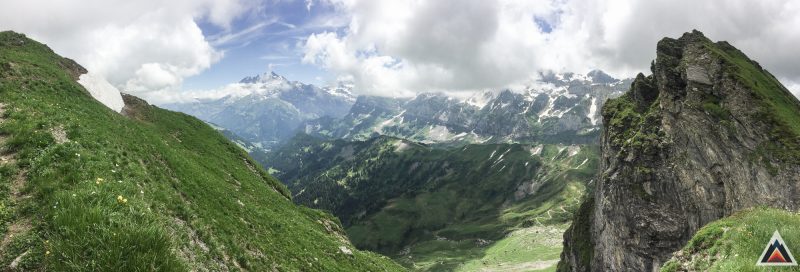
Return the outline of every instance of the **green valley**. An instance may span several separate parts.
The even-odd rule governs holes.
[[[560,237],[585,191],[587,183],[593,178],[598,161],[596,147],[584,145],[474,144],[456,148],[438,148],[387,136],[380,136],[364,141],[324,140],[299,133],[290,143],[270,154],[265,163],[286,183],[297,203],[330,211],[341,219],[350,238],[357,247],[387,254],[411,269],[432,271],[455,270],[473,271],[494,266],[528,265],[538,268],[554,268],[561,248]]]

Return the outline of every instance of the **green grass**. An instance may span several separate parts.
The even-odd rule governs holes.
[[[228,269],[310,271],[403,270],[389,259],[372,253],[354,250],[353,255],[341,254],[339,246],[353,247],[340,237],[343,233],[337,219],[326,213],[294,205],[290,200],[287,189],[255,163],[245,152],[206,124],[188,115],[167,111],[139,102],[132,106],[130,118],[113,112],[90,97],[86,91],[74,81],[63,67],[66,61],[41,44],[10,32],[1,32],[0,38],[0,93],[0,102],[6,104],[5,121],[0,124],[0,134],[9,138],[2,152],[15,155],[16,163],[0,166],[0,233],[9,234],[9,230],[19,226],[31,226],[14,237],[0,259],[0,265],[6,267],[20,255],[22,270],[74,271],[116,270],[121,271],[181,271],[202,269],[219,270]],[[63,128],[69,141],[57,144],[51,131]],[[11,196],[9,192],[15,182],[22,184],[20,197]],[[118,195],[127,198],[127,203],[118,203]]]
[[[553,225],[551,226],[540,226],[525,228],[512,232],[504,238],[491,245],[485,251],[483,256],[479,259],[471,260],[456,269],[456,271],[474,271],[497,270],[538,271],[554,271],[562,249],[562,237],[567,225]]]
[[[536,145],[508,144],[468,145],[455,148],[433,148],[408,142],[406,148],[400,152],[395,151],[401,140],[389,137],[377,137],[364,142],[324,141],[300,134],[288,145],[272,155],[281,158],[270,160],[276,164],[269,166],[281,170],[279,177],[285,180],[295,195],[295,201],[309,206],[328,210],[341,218],[352,241],[358,247],[377,251],[391,256],[407,267],[420,270],[439,271],[456,270],[459,266],[497,253],[489,250],[494,244],[478,246],[478,239],[500,243],[509,233],[533,227],[558,226],[570,220],[586,190],[585,183],[592,179],[598,166],[598,149],[592,146],[581,146],[580,151],[570,157],[568,147],[557,145],[543,145],[540,155],[531,154]],[[519,185],[526,181],[534,181],[540,185],[534,194],[515,199],[514,195]],[[523,259],[537,260],[537,251],[526,251],[526,257],[507,261],[509,266]],[[510,248],[517,243],[510,243],[502,247]],[[560,244],[553,251],[560,252]],[[302,161],[302,166],[291,162]]]
[[[518,229],[496,241],[483,241],[476,239],[448,240],[430,240],[418,243],[397,257],[398,262],[404,263],[414,270],[423,271],[475,271],[498,270],[507,269],[504,271],[554,271],[562,246],[562,235],[566,224],[547,226],[536,226]]]
[[[617,98],[608,100],[604,105],[602,109],[603,115],[608,120],[607,129],[607,137],[613,147],[625,151],[620,153],[620,156],[627,155],[630,151],[639,154],[655,154],[661,148],[659,139],[663,138],[663,132],[659,131],[660,113],[658,103],[652,103],[648,105],[640,105],[633,97],[634,88],[638,82],[649,82],[642,85],[652,84],[653,76],[645,77],[640,74],[636,79],[632,88],[629,92]]]
[[[775,231],[779,231],[790,251],[797,257],[800,250],[800,224],[800,214],[787,211],[768,208],[755,208],[739,212],[731,216],[712,222],[700,229],[681,251],[681,257],[675,258],[664,264],[661,271],[667,272],[688,270],[693,271],[800,271],[799,267],[774,267],[770,269],[756,267],[755,264]]]
[[[800,102],[772,75],[755,62],[751,60],[743,53],[726,42],[712,43],[709,39],[704,46],[725,62],[725,68],[734,79],[740,82],[746,87],[751,90],[760,103],[757,105],[760,112],[759,118],[772,124],[771,136],[775,143],[768,144],[767,148],[780,159],[792,163],[797,163],[800,156],[800,110]]]

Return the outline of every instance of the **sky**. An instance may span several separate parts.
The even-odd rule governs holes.
[[[389,96],[410,96],[420,92],[441,91],[453,93],[523,86],[535,80],[541,71],[585,73],[598,68],[618,78],[635,76],[638,72],[648,73],[650,61],[655,58],[655,45],[662,37],[676,37],[695,28],[713,40],[726,40],[746,53],[775,75],[796,95],[800,94],[800,53],[796,48],[800,41],[800,1],[779,0],[763,1],[736,0],[716,1],[662,0],[641,1],[633,0],[384,0],[166,0],[7,0],[0,3],[0,30],[13,30],[45,43],[63,56],[75,59],[95,75],[103,77],[124,92],[140,96],[154,103],[181,101],[200,92],[224,95],[231,85],[246,76],[273,71],[289,79],[320,85],[335,84],[340,81],[353,82],[357,94]]]

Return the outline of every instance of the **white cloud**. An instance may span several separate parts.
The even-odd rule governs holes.
[[[135,1],[112,0],[64,1],[27,0],[23,1],[5,1],[0,4],[0,30],[12,30],[23,33],[52,47],[57,53],[76,60],[94,74],[105,78],[111,83],[125,92],[140,93],[161,90],[177,90],[185,77],[197,74],[207,68],[222,57],[222,53],[215,49],[206,39],[197,24],[197,20],[205,20],[221,28],[230,30],[232,20],[247,11],[250,2],[217,0]]]
[[[273,94],[278,91],[291,89],[293,86],[287,82],[279,81],[266,81],[268,82],[248,83],[234,83],[228,84],[219,88],[208,90],[196,90],[176,92],[166,90],[150,92],[143,95],[143,98],[152,103],[159,105],[174,103],[185,103],[206,100],[214,100],[226,97],[243,97],[252,94]]]
[[[796,97],[800,98],[800,83],[798,83],[792,80],[784,79],[780,79],[779,77],[779,80],[783,83],[785,87],[791,91]]]
[[[308,10],[310,13],[310,11],[313,6],[314,5],[313,0],[305,0],[307,12]]]
[[[800,82],[800,54],[796,54],[794,48],[800,41],[800,1],[706,1],[672,0],[641,1],[629,0],[568,0],[536,1],[514,0],[453,0],[431,1],[407,0],[383,1],[361,0],[328,0],[326,4],[334,6],[350,20],[348,26],[341,31],[314,33],[303,42],[304,62],[322,66],[340,76],[352,76],[363,93],[386,95],[407,95],[415,92],[436,90],[453,91],[505,87],[529,81],[540,70],[583,72],[593,69],[601,69],[618,76],[632,76],[641,71],[647,73],[650,62],[655,56],[655,44],[663,37],[678,37],[684,32],[698,29],[714,40],[728,40],[777,76],[795,82]],[[546,33],[535,20],[546,22],[552,26],[552,32]]]

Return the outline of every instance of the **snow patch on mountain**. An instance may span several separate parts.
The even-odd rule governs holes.
[[[451,133],[449,129],[445,126],[440,125],[436,125],[434,126],[430,126],[428,133],[428,139],[433,142],[442,142],[450,140],[454,138],[455,134]]]
[[[398,141],[393,144],[393,145],[395,148],[394,152],[397,153],[401,153],[406,150],[410,149],[411,146],[409,144],[402,140],[398,140]]]
[[[532,156],[537,156],[541,155],[541,153],[543,149],[543,145],[540,144],[534,147],[529,150]]]
[[[580,146],[574,145],[570,145],[567,149],[568,155],[566,156],[571,157],[576,155],[580,152],[581,148]]]
[[[92,97],[106,106],[117,112],[120,112],[124,106],[124,102],[121,95],[120,91],[101,76],[91,73],[80,75],[78,82],[80,84],[90,93]]]
[[[556,100],[559,96],[560,95],[551,94],[548,98],[548,103],[545,109],[539,113],[539,119],[540,121],[546,118],[553,117],[562,118],[564,114],[570,110],[571,110],[571,108],[564,110],[558,110],[554,109]],[[561,95],[563,96],[570,97],[567,95]]]
[[[478,92],[473,95],[466,100],[464,101],[468,104],[479,108],[483,108],[485,106],[497,96],[494,93],[489,91],[484,91],[486,92]]]
[[[592,125],[597,125],[597,110],[598,108],[597,103],[597,99],[596,97],[592,97],[590,104],[591,103],[589,110],[588,117],[590,120]]]
[[[402,124],[403,120],[404,119],[403,114],[405,114],[406,110],[403,110],[403,111],[396,115],[382,122],[372,130],[377,133],[381,133],[384,127],[392,125]]]

